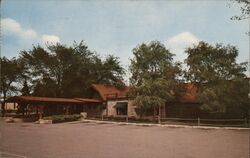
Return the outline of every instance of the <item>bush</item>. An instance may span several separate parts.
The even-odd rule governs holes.
[[[81,115],[79,114],[75,114],[71,115],[54,115],[45,117],[42,119],[48,120],[52,120],[52,123],[58,123],[65,122],[76,121],[80,119],[81,117]]]

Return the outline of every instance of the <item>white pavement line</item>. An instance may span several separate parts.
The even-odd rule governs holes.
[[[15,156],[13,157],[10,158],[15,158],[15,157],[20,158],[28,158],[25,156],[20,155],[7,152],[0,151],[1,158],[5,158],[7,156],[9,158],[11,157],[8,156]],[[5,157],[3,156],[6,155]]]
[[[91,120],[87,120],[87,119],[81,122],[85,123],[84,122],[88,123],[92,122],[90,123],[100,123],[111,124],[124,125],[128,125],[145,126],[151,126],[168,127],[181,128],[185,128],[202,129],[216,129],[233,130],[250,130],[250,128],[246,128],[230,127],[218,127],[204,126],[200,126],[178,125],[169,125],[155,124],[139,123],[134,123],[118,122],[107,121]]]

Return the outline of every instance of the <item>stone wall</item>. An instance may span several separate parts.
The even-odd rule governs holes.
[[[133,106],[133,100],[111,100],[107,101],[107,109],[104,111],[103,112],[104,115],[107,115],[108,113],[108,116],[117,116],[116,110],[117,109],[113,107],[115,106],[117,102],[128,102],[128,110],[127,108],[128,116],[131,117],[137,117],[135,110],[135,106]]]
[[[132,117],[136,117],[139,115],[136,114],[135,107],[133,104],[133,100],[129,100],[128,103],[128,116],[130,117],[134,116]]]

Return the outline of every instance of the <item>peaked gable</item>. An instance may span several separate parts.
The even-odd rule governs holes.
[[[119,88],[118,88],[112,85],[104,84],[92,84],[91,87],[98,92],[101,98],[106,101],[108,97],[109,98],[117,98],[126,96],[129,89],[127,88],[129,87]]]

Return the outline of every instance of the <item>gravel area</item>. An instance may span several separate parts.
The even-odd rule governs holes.
[[[19,123],[6,123],[0,120],[0,131],[1,129],[0,145],[1,157],[16,157],[41,158],[249,158],[249,130],[229,130],[180,128],[160,127],[152,126],[148,127],[144,126],[106,124],[71,122],[73,123],[49,124]]]

